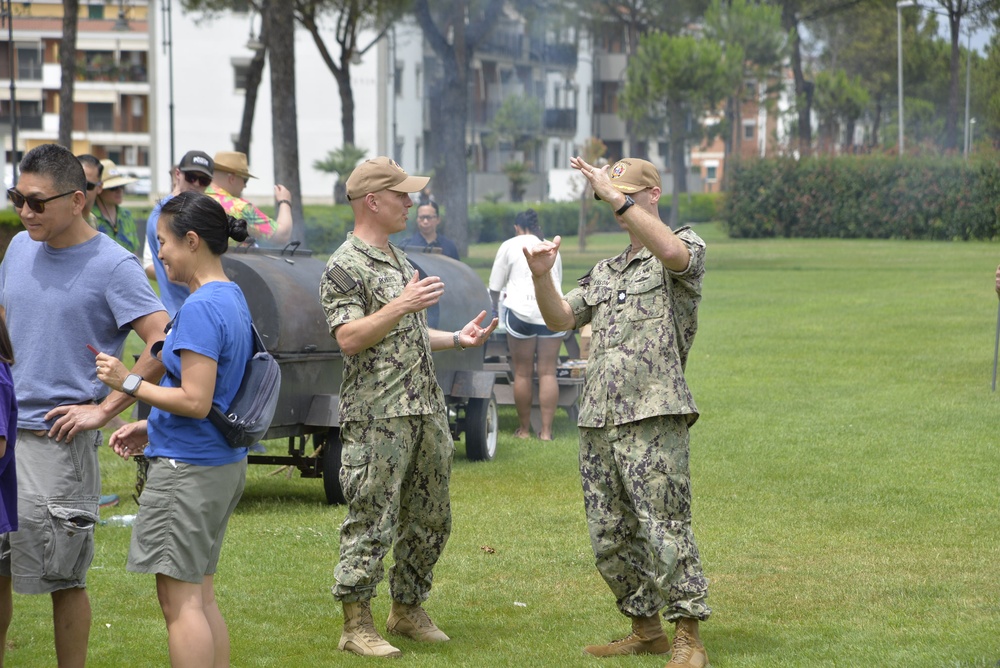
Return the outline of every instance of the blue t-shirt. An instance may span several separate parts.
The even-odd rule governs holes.
[[[11,369],[19,408],[19,421],[21,429],[40,430],[50,428],[53,421],[45,422],[44,415],[57,406],[101,401],[110,391],[97,377],[94,356],[87,348],[87,343],[112,356],[120,358],[132,321],[164,309],[150,286],[138,258],[104,234],[97,234],[85,242],[66,248],[54,248],[43,242],[33,241],[25,231],[13,237],[0,266],[0,303],[6,311],[6,320],[17,362]]]
[[[224,410],[228,409],[242,381],[246,365],[252,354],[251,317],[243,293],[234,282],[210,282],[191,293],[176,315],[164,342],[161,358],[167,372],[159,383],[166,387],[180,387],[181,351],[188,350],[216,360],[218,369],[212,404]],[[163,457],[201,466],[219,466],[239,461],[247,455],[247,448],[231,448],[222,433],[206,418],[201,419],[178,416],[153,407],[148,420],[149,444],[143,453],[148,457]]]
[[[16,471],[15,458],[15,445],[17,426],[17,407],[9,364],[0,362],[0,434],[6,438],[6,452],[0,460],[0,534],[18,530]]]
[[[173,197],[172,193],[160,200],[154,207],[147,220],[146,227],[146,243],[151,252],[153,264],[159,288],[160,297],[170,317],[173,318],[190,293],[189,288],[185,285],[171,282],[167,277],[162,261],[158,257],[160,246],[157,236],[157,224],[163,205]]]

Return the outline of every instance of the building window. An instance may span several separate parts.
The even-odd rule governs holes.
[[[711,182],[716,182],[718,179],[718,165],[706,163],[705,175],[706,181]]]
[[[87,122],[87,129],[93,131],[113,131],[113,105],[110,103],[89,103],[87,106],[88,117]]]
[[[42,76],[42,60],[40,46],[39,44],[30,44],[28,45],[17,45],[17,78],[24,80],[41,80]]]
[[[402,97],[403,64],[399,62],[395,64],[393,76],[394,93],[396,97]]]
[[[104,9],[103,5],[97,4],[93,4],[88,6],[88,19],[104,19]]]
[[[595,113],[601,113],[614,114],[618,113],[618,103],[620,95],[620,87],[618,81],[603,81],[597,83],[596,92],[597,97]]]
[[[744,140],[753,140],[755,137],[755,125],[752,121],[744,124],[743,129],[743,136]]]

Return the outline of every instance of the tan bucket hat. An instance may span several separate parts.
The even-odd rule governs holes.
[[[215,154],[214,161],[214,170],[235,174],[243,178],[257,178],[249,172],[247,157],[245,153],[229,151],[220,151]]]

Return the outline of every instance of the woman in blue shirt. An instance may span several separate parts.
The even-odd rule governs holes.
[[[171,323],[160,356],[167,371],[158,386],[131,374],[119,360],[102,353],[97,356],[98,377],[113,389],[125,391],[153,407],[148,420],[131,423],[115,431],[109,445],[123,458],[144,453],[150,463],[129,550],[128,571],[156,574],[157,594],[167,626],[169,654],[173,666],[229,665],[228,629],[216,602],[213,582],[227,523],[242,494],[245,482],[247,448],[233,449],[207,418],[213,403],[225,411],[236,394],[252,351],[251,317],[241,289],[226,277],[220,260],[231,238],[242,242],[247,236],[245,222],[228,217],[216,200],[194,191],[178,194],[163,206],[157,225],[159,254],[170,280],[188,285],[191,293]]]

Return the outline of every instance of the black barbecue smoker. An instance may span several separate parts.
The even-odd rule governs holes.
[[[222,257],[226,275],[242,288],[255,324],[269,352],[273,354],[281,366],[282,384],[276,414],[265,439],[288,439],[287,455],[251,454],[248,463],[295,466],[305,478],[323,478],[328,504],[344,502],[339,476],[341,465],[341,443],[339,437],[339,395],[343,372],[343,358],[334,338],[330,336],[317,290],[326,262],[308,251],[288,248],[281,250],[233,248]],[[465,435],[466,455],[471,460],[491,460],[496,454],[498,425],[494,390],[495,371],[484,370],[484,347],[460,351],[443,351],[433,354],[437,378],[444,392],[453,438]],[[443,297],[427,314],[430,327],[450,331],[459,329],[482,311],[490,312],[491,304],[486,287],[470,267],[443,255],[417,252],[407,256],[422,277],[439,275],[446,287]]]

